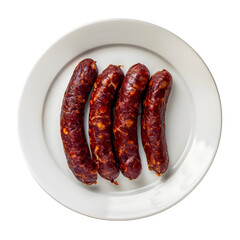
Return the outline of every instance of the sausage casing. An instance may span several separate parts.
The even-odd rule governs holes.
[[[143,103],[142,126],[141,133],[143,146],[146,154],[149,169],[155,171],[159,176],[167,170],[169,162],[169,158],[166,139],[165,132],[165,114],[169,96],[171,91],[172,85],[172,77],[170,73],[165,70],[156,73],[152,76],[149,82],[147,91],[145,99]]]
[[[97,175],[96,165],[91,158],[89,148],[85,136],[83,119],[85,104],[94,82],[96,79],[98,74],[98,70],[95,62],[91,59],[85,59],[79,63],[75,69],[65,92],[63,100],[62,105],[60,120],[60,131],[65,153],[68,163],[69,168],[70,168],[77,179],[85,184],[90,185],[96,183]]]
[[[109,65],[98,77],[94,85],[94,89],[91,98],[90,102],[89,125],[89,130],[90,144],[92,152],[93,159],[97,165],[98,173],[104,178],[117,184],[117,182],[113,180],[118,177],[119,173],[119,168],[114,156],[112,142],[112,120],[111,118],[114,99],[116,93],[119,85],[123,80],[124,74],[120,67],[113,65]]]
[[[138,151],[137,126],[137,119],[139,111],[139,107],[142,96],[148,81],[150,75],[149,71],[145,65],[138,63],[131,67],[128,71],[122,83],[118,96],[115,109],[113,130],[114,136],[114,145],[121,172],[126,177],[130,179],[136,179],[140,175],[142,168],[141,162]]]

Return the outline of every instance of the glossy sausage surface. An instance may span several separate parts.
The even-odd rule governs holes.
[[[119,85],[123,80],[124,74],[120,67],[113,65],[109,65],[98,77],[94,85],[94,89],[91,98],[90,102],[89,125],[89,132],[90,142],[92,153],[93,159],[97,166],[98,173],[104,178],[116,184],[118,183],[114,179],[118,178],[119,172],[119,168],[116,160],[114,155],[112,143],[112,112],[113,104],[117,90]]]
[[[155,171],[157,175],[163,174],[167,170],[169,162],[169,158],[166,139],[165,132],[165,114],[169,96],[171,91],[172,85],[172,77],[170,73],[164,70],[163,71],[155,73],[151,78],[149,82],[147,91],[145,99],[143,104],[142,125],[142,141],[145,152],[147,157],[148,165],[149,169]]]
[[[141,162],[138,151],[137,126],[137,119],[139,112],[139,107],[143,93],[149,79],[149,71],[145,65],[138,63],[131,67],[128,71],[122,83],[118,96],[115,109],[113,130],[114,134],[114,145],[116,152],[117,159],[119,163],[120,169],[124,176],[130,179],[136,179],[140,175],[142,168]]]
[[[77,179],[85,184],[90,185],[96,183],[97,177],[97,173],[96,166],[94,162],[91,158],[89,148],[86,139],[84,129],[83,118],[85,106],[87,99],[95,80],[96,80],[98,74],[98,70],[95,62],[91,59],[85,59],[79,63],[75,69],[67,87],[63,100],[62,105],[60,120],[60,131],[65,153],[67,159],[68,165]]]

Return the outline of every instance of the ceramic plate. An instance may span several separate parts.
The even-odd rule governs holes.
[[[206,65],[196,52],[180,38],[161,27],[144,22],[125,19],[117,19],[96,22],[81,27],[63,37],[47,50],[34,67],[28,79],[22,94],[19,111],[19,127],[20,139],[27,163],[35,179],[46,192],[63,205],[82,214],[97,218],[112,220],[124,220],[140,218],[161,212],[177,203],[193,190],[203,178],[210,166],[216,153],[220,138],[221,130],[221,108],[219,96],[214,80]],[[141,144],[140,127],[140,121],[138,125],[139,150],[144,170],[138,179],[131,181],[121,175],[117,179],[119,186],[110,183],[99,176],[97,185],[91,186],[86,186],[76,180],[67,165],[60,136],[60,112],[63,95],[75,67],[79,61],[88,57],[96,60],[100,72],[110,64],[124,65],[123,70],[125,74],[129,67],[139,62],[145,64],[152,74],[165,68],[173,75],[173,88],[170,96],[166,114],[166,134],[170,160],[169,170],[160,178],[148,170],[144,151]],[[86,105],[85,124],[85,130],[88,131],[89,100]]]

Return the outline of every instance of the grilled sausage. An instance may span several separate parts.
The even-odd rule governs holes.
[[[165,70],[155,73],[151,78],[149,82],[147,91],[145,99],[143,104],[142,125],[142,130],[141,132],[143,145],[147,158],[149,170],[154,170],[157,174],[159,176],[165,172],[168,167],[169,159],[166,140],[165,133],[165,115],[168,99],[172,86],[172,78],[170,73]]]
[[[104,178],[116,184],[118,184],[114,179],[118,178],[119,172],[119,168],[114,156],[112,142],[112,122],[111,118],[114,99],[115,93],[117,92],[118,86],[121,82],[123,80],[124,74],[120,67],[113,65],[109,65],[98,77],[94,85],[94,89],[91,98],[90,102],[89,125],[89,130],[90,144],[92,152],[93,159],[97,165],[98,173]]]
[[[139,107],[142,96],[146,86],[149,79],[149,71],[145,65],[138,63],[130,68],[127,73],[122,83],[118,96],[115,109],[113,131],[115,139],[114,138],[114,143],[116,154],[122,174],[126,177],[130,179],[136,179],[140,174],[142,169],[141,162],[138,151],[137,126],[137,119],[139,111]]]
[[[97,177],[97,173],[96,166],[90,156],[90,152],[85,138],[83,118],[84,112],[85,104],[94,82],[96,79],[98,74],[98,70],[95,62],[91,59],[85,59],[79,63],[75,69],[68,85],[63,99],[61,112],[60,123],[60,131],[65,153],[67,159],[68,165],[77,179],[85,184],[90,185],[96,183]]]

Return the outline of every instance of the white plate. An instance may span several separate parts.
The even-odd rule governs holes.
[[[207,67],[195,51],[181,39],[163,28],[144,22],[125,19],[116,19],[97,22],[82,27],[68,34],[51,46],[36,64],[28,79],[23,92],[19,110],[19,125],[20,139],[27,162],[34,177],[44,190],[60,203],[73,210],[92,217],[113,220],[124,220],[145,217],[162,211],[176,204],[194,189],[204,176],[212,163],[219,143],[221,131],[221,107],[218,92],[214,81]],[[139,150],[143,165],[143,170],[141,175],[137,180],[131,181],[121,175],[118,179],[119,187],[99,177],[97,186],[86,186],[76,180],[67,165],[60,136],[59,117],[63,94],[73,71],[78,62],[87,57],[95,59],[100,72],[110,64],[122,64],[124,73],[133,64],[140,62],[146,65],[152,74],[164,68],[171,72],[173,79],[173,87],[166,112],[166,133],[170,159],[169,171],[160,178],[147,169],[146,158],[141,143],[139,133]],[[88,129],[88,121],[89,103],[87,103],[85,121],[86,133]]]

